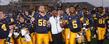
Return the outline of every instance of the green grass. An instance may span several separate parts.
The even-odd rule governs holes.
[[[105,44],[109,44],[109,40],[105,40],[104,43]]]
[[[92,39],[92,43],[90,44],[97,44],[97,39]]]
[[[97,44],[97,39],[92,39],[92,43],[91,41],[92,44]],[[109,44],[109,40],[105,39],[104,42],[104,44]],[[91,33],[93,37],[94,34],[95,33]],[[93,29],[92,32],[94,31]]]
[[[97,39],[92,39],[92,44],[97,44]],[[109,44],[109,40],[106,40],[105,38],[104,43],[105,44]]]

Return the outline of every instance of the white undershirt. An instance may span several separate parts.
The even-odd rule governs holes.
[[[50,17],[49,21],[51,25],[51,28],[52,34],[58,34],[58,33],[62,32],[63,29],[61,28],[60,23],[60,17],[59,16],[55,17],[51,16],[53,17]]]

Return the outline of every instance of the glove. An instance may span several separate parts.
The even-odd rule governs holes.
[[[86,26],[88,24],[84,23],[83,26]]]
[[[18,32],[14,32],[15,37],[16,39],[19,35],[19,33]]]
[[[27,34],[28,33],[28,29],[27,28],[23,28],[22,30],[21,28],[21,35],[23,36]]]
[[[26,33],[25,38],[27,42],[32,40],[31,39],[31,38],[29,34],[27,34]]]
[[[81,37],[80,34],[77,34],[77,38],[80,38]]]
[[[92,27],[89,29],[93,30],[95,28]]]
[[[7,37],[6,40],[8,42],[10,42],[10,37]]]
[[[4,24],[0,27],[5,31],[7,31],[6,24]]]
[[[31,21],[33,22],[35,20],[32,16]]]

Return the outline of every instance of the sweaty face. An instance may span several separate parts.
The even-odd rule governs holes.
[[[103,13],[103,9],[102,8],[98,8],[98,12],[101,13]]]
[[[24,22],[24,18],[22,17],[21,16],[19,21],[22,23]]]
[[[70,11],[71,14],[75,13],[75,8],[74,7],[70,7],[69,11]]]
[[[58,14],[59,13],[55,10],[53,11],[52,12],[52,16],[55,16],[55,18]]]
[[[88,10],[83,9],[85,10],[83,10],[84,15],[88,15]]]
[[[45,12],[45,6],[40,6],[39,8],[39,12]]]

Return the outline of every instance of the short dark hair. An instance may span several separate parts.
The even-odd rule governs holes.
[[[69,8],[73,7],[74,8],[76,9],[77,8],[73,5],[70,5]]]
[[[44,6],[46,8],[49,6],[47,5],[39,5],[38,8],[41,6]]]
[[[39,5],[38,8],[39,10],[40,6],[44,6],[45,10],[47,10],[48,5]]]
[[[70,5],[69,7],[74,7],[74,5]]]

